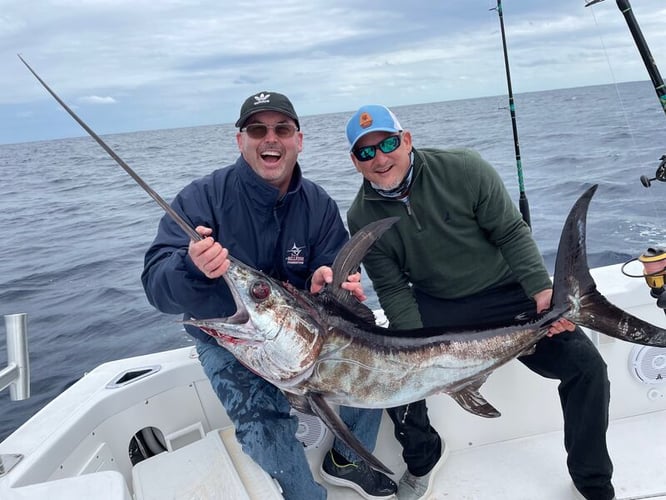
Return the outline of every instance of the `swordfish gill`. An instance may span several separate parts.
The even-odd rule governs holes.
[[[329,405],[334,404],[366,408],[386,408],[410,403],[438,393],[447,393],[465,410],[484,417],[497,417],[501,414],[480,395],[479,389],[493,370],[519,356],[530,352],[538,341],[545,336],[551,323],[562,317],[610,336],[637,344],[666,347],[666,330],[634,317],[610,303],[597,289],[588,267],[586,255],[586,217],[590,201],[597,188],[596,184],[581,195],[570,211],[561,235],[555,267],[552,308],[532,319],[489,329],[443,330],[439,329],[393,330],[376,326],[373,312],[340,288],[341,281],[357,268],[370,246],[397,221],[396,217],[377,221],[363,228],[341,249],[333,265],[334,282],[318,294],[313,295],[277,281],[234,260],[224,278],[233,294],[238,312],[227,318],[189,320],[185,322],[196,326],[212,336],[250,370],[280,388],[296,409],[319,416],[335,435],[346,441],[371,465],[383,471],[389,470],[358,443]]]

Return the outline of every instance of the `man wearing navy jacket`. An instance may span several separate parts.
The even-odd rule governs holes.
[[[167,215],[161,219],[156,237],[146,254],[142,281],[149,303],[165,313],[183,313],[186,319],[193,317],[200,319],[230,316],[236,310],[231,294],[222,277],[229,267],[228,255],[273,277],[305,290],[311,277],[310,291],[314,293],[333,280],[330,265],[348,237],[336,204],[321,187],[303,177],[297,158],[302,149],[303,139],[298,117],[289,99],[282,94],[264,91],[249,97],[241,107],[236,138],[241,155],[235,162],[191,183],[176,196],[171,206],[204,238],[194,243]],[[302,445],[296,438],[297,419],[290,415],[290,406],[280,390],[248,370],[213,339],[197,328],[187,324],[186,329],[195,339],[200,361],[236,430],[236,435],[244,451],[279,483],[287,500],[326,499],[326,490],[313,479]],[[396,492],[396,485],[389,477],[371,469],[343,444],[336,441],[322,464],[321,475],[327,482],[352,488],[367,499],[389,498]],[[368,450],[374,449],[382,411],[340,407],[341,417]],[[365,299],[358,272],[341,285],[361,300]]]

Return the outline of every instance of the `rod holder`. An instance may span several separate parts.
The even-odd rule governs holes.
[[[11,401],[24,400],[30,398],[30,375],[27,330],[27,313],[4,315],[7,341],[7,354],[8,366],[0,371],[0,391],[9,387]]]

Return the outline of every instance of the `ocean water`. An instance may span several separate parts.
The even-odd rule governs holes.
[[[140,282],[144,253],[154,236],[162,209],[88,136],[77,138],[0,146],[0,314],[28,313],[32,398],[14,403],[5,390],[0,396],[0,441],[81,376],[103,362],[192,344],[175,317],[157,312],[146,302]],[[562,224],[574,200],[594,182],[600,185],[588,215],[588,258],[591,266],[621,262],[637,256],[649,246],[666,245],[665,209],[666,184],[658,182],[646,190],[638,180],[641,175],[653,177],[662,155],[666,153],[666,121],[650,83],[646,81],[521,94],[515,97],[526,192],[531,208],[533,233],[551,270]],[[236,159],[235,130],[231,124],[111,135],[103,138],[154,189],[168,201],[191,180]],[[404,128],[411,130],[416,147],[469,147],[477,150],[498,169],[516,201],[518,193],[514,147],[506,96],[395,107]],[[338,202],[343,217],[362,180],[348,157],[343,127],[351,111],[302,118],[305,148],[299,159],[306,176],[320,183]],[[0,367],[6,366],[4,324],[0,322]],[[366,282],[370,307],[378,306]],[[62,122],[71,119],[63,112]]]

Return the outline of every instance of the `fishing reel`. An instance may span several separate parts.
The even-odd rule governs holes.
[[[666,249],[662,248],[648,248],[643,254],[624,263],[621,269],[622,273],[626,276],[634,278],[644,278],[650,289],[650,293],[653,298],[657,299],[657,306],[666,312],[666,289],[665,285],[666,273]],[[633,275],[626,272],[625,267],[629,264],[636,261],[643,263],[643,275]]]
[[[656,171],[654,178],[649,178],[644,175],[640,176],[640,180],[643,186],[647,188],[651,186],[651,181],[657,180],[659,181],[666,182],[666,155],[662,155],[660,159],[661,161]]]

